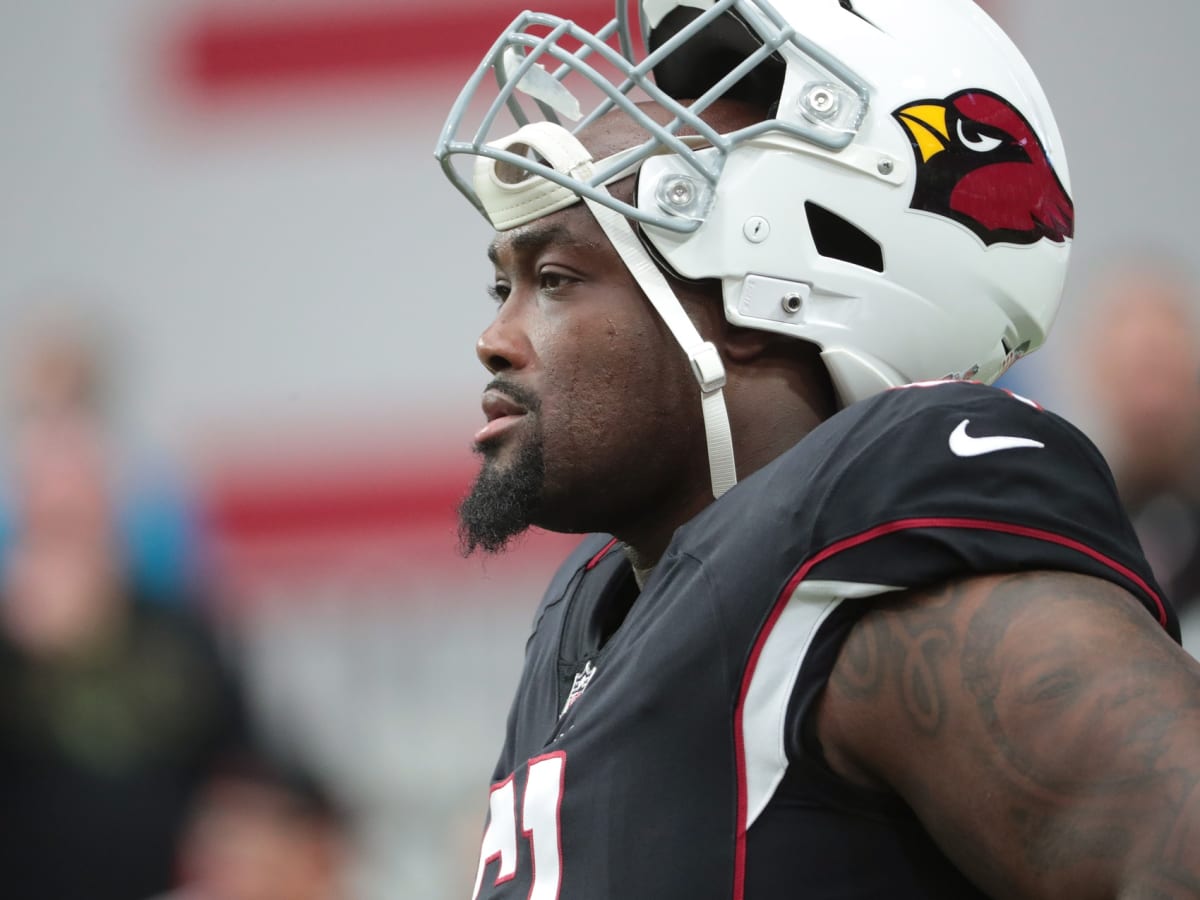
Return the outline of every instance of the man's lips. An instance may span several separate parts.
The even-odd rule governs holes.
[[[497,389],[489,389],[484,392],[481,405],[488,422],[474,435],[475,444],[480,444],[494,439],[504,432],[520,423],[522,417],[527,414],[527,409]]]

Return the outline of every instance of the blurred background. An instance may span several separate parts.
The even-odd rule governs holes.
[[[0,9],[0,717],[0,793],[6,804],[0,851],[5,896],[72,900],[71,874],[94,864],[141,874],[85,896],[129,900],[156,894],[222,900],[435,900],[468,896],[489,777],[534,605],[570,538],[534,534],[500,560],[461,560],[454,551],[454,507],[475,471],[469,448],[485,378],[472,346],[490,316],[487,226],[441,177],[430,153],[449,104],[500,28],[524,6],[490,0],[238,0],[44,0]],[[1200,7],[1171,1],[990,0],[985,4],[1027,54],[1051,99],[1068,149],[1078,225],[1068,296],[1050,344],[1007,376],[1009,385],[1080,423],[1105,449],[1157,573],[1179,607],[1200,609],[1200,351],[1194,255],[1196,34]],[[595,28],[611,15],[603,0],[561,0],[550,8]],[[310,867],[291,887],[283,876],[300,858]],[[1200,627],[1192,616],[1190,648],[1200,650]]]

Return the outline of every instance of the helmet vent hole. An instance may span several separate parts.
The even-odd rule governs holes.
[[[677,100],[699,98],[763,45],[762,39],[736,11],[728,11],[688,38],[684,44],[661,61],[654,69],[655,82],[661,90]],[[755,105],[765,110],[778,102],[786,73],[786,65],[780,53],[774,53],[723,93],[722,97]],[[689,26],[702,15],[702,10],[679,4],[666,15],[648,37],[649,50],[653,52]]]
[[[822,256],[839,260],[879,272],[884,272],[882,248],[880,244],[855,225],[833,212],[811,201],[806,201],[805,208],[811,233],[818,253]]]

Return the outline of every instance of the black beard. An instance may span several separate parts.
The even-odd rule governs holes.
[[[529,528],[542,500],[545,469],[541,434],[535,430],[521,446],[511,464],[505,470],[497,466],[495,449],[486,445],[476,448],[476,452],[484,456],[483,466],[468,494],[458,508],[459,525],[458,530],[460,552],[467,558],[478,549],[490,554],[497,554],[505,550],[514,538]],[[510,386],[501,385],[498,378],[495,384],[519,401],[525,401],[531,414],[536,411],[536,399]]]

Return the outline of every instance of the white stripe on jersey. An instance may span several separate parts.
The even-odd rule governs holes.
[[[788,705],[803,661],[820,626],[843,599],[866,597],[904,589],[896,586],[815,580],[801,582],[793,592],[766,639],[746,693],[742,714],[743,755],[746,771],[747,815],[745,827],[749,828],[767,805],[784,776],[787,766],[785,731]]]

